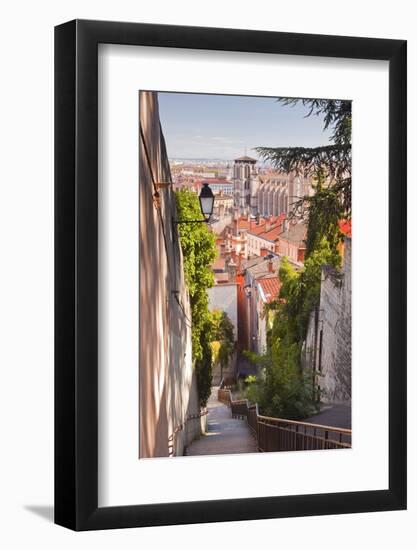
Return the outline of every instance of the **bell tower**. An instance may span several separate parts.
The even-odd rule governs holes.
[[[257,215],[257,195],[256,193],[258,184],[257,177],[258,171],[256,166],[257,160],[245,155],[234,160],[233,172],[234,194],[234,204],[235,210],[241,215]]]

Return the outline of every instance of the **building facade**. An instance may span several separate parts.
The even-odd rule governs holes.
[[[310,196],[313,191],[312,182],[311,178],[304,177],[293,173],[287,174],[283,173],[269,176],[263,176],[259,178],[259,183],[257,187],[257,205],[259,214],[264,217],[273,216],[278,216],[282,214],[288,215],[292,212],[294,203],[302,196]]]
[[[265,249],[271,252],[277,252],[277,247],[281,233],[282,235],[285,219],[285,214],[281,214],[280,216],[267,218],[268,219],[261,218],[257,224],[252,224],[247,233],[247,255],[249,258],[253,256],[261,256],[263,255],[262,251]]]
[[[211,180],[207,179],[201,181],[201,185],[207,182],[214,195],[224,194],[225,195],[233,196],[234,190],[234,186],[233,182],[225,179],[219,180],[221,179]]]
[[[306,248],[307,227],[303,222],[295,223],[289,223],[286,219],[283,223],[283,230],[277,238],[276,243],[275,251],[281,255],[286,257],[295,262],[303,263],[305,258]]]

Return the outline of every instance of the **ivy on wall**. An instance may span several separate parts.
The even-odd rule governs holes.
[[[196,374],[199,397],[201,407],[205,407],[211,391],[212,371],[212,349],[211,344],[213,336],[213,329],[212,316],[208,307],[208,300],[207,289],[214,285],[214,278],[211,265],[216,256],[215,238],[205,223],[193,223],[191,224],[178,224],[181,246],[183,254],[185,279],[189,293],[192,319],[192,347],[194,366]],[[178,218],[182,220],[198,220],[202,216],[197,195],[189,190],[179,190],[175,194]]]

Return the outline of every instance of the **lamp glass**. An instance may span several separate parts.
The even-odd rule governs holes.
[[[208,184],[204,183],[199,197],[200,207],[203,215],[207,220],[212,215],[214,204],[214,196]]]

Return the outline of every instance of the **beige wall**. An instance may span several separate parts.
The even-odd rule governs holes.
[[[295,244],[288,241],[284,239],[280,238],[278,247],[279,249],[279,254],[286,256],[297,263],[298,259],[299,244]]]
[[[196,385],[192,368],[190,314],[189,301],[183,277],[182,256],[176,232],[170,221],[176,218],[175,198],[171,187],[159,189],[160,207],[155,207],[153,196],[155,190],[151,175],[156,182],[169,182],[171,177],[162,133],[160,128],[157,95],[151,92],[140,92],[140,123],[143,134],[140,138],[139,219],[140,247],[140,310],[139,413],[140,417],[139,454],[141,458],[158,456],[181,455],[189,441],[200,433],[200,419],[188,420],[189,417],[199,413]],[[149,163],[146,156],[145,146],[149,156]]]

